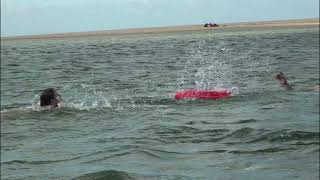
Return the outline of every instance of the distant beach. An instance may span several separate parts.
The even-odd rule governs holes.
[[[33,35],[22,36],[6,37],[1,37],[1,41],[14,40],[37,39],[65,38],[74,37],[97,36],[111,36],[128,35],[143,34],[162,33],[185,32],[198,31],[219,30],[217,31],[232,29],[247,29],[270,28],[278,28],[301,27],[319,27],[319,21],[318,17],[313,19],[308,19],[288,20],[266,21],[249,22],[231,23],[218,24],[218,27],[204,27],[204,24],[192,25],[173,26],[161,27],[137,28],[128,29],[110,30],[95,31],[85,32],[77,32],[57,33],[53,34]]]

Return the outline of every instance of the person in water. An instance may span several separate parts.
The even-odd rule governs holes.
[[[278,73],[275,77],[275,78],[280,84],[281,85],[284,87],[285,87],[286,90],[291,90],[293,89],[291,85],[289,84],[287,79],[281,71],[280,73]]]
[[[278,73],[275,77],[276,81],[277,79],[281,86],[282,84],[283,88],[284,86],[286,90],[292,90],[293,88],[288,82],[287,78],[286,78],[282,72]],[[315,86],[311,88],[314,91],[318,91],[320,90],[320,86],[318,85]]]
[[[55,108],[60,107],[61,103],[61,97],[59,93],[53,88],[48,88],[43,91],[40,96],[40,106],[42,107]]]
[[[40,95],[40,107],[42,107],[38,110],[49,110],[61,107],[61,105],[62,103],[60,94],[53,88],[49,88],[44,90],[43,90],[41,94]],[[24,108],[15,108],[7,110],[1,111],[1,121],[3,118],[5,119],[9,117],[17,115],[21,115],[29,113],[35,110],[34,109],[33,107],[26,107]]]

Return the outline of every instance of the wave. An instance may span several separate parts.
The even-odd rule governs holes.
[[[201,124],[240,124],[251,123],[255,123],[259,121],[260,120],[252,119],[243,119],[245,120],[240,120],[232,122],[212,122],[204,121],[200,121]],[[191,121],[187,123],[186,124],[190,125],[198,123],[195,121]]]
[[[154,175],[144,175],[133,173],[129,173],[125,171],[113,170],[105,170],[101,171],[90,173],[73,178],[72,180],[133,180],[137,179],[142,180],[153,180],[166,179],[170,180],[183,179],[190,179],[190,177],[187,178],[186,176],[176,175],[169,175],[171,176],[165,175],[158,175],[160,174]]]
[[[137,155],[137,154],[151,158],[160,160],[175,158],[185,155],[185,153],[177,152],[170,151],[152,148],[145,147],[139,146],[130,146],[126,145],[115,149],[110,149],[105,151],[101,151],[84,156],[86,157],[90,157],[90,160],[85,160],[82,162],[87,163],[100,162],[106,160],[114,158],[117,158],[125,156],[134,154]]]
[[[281,142],[300,141],[315,140],[319,140],[319,132],[312,132],[298,131],[294,131],[287,129],[283,129],[285,130],[278,130],[274,131],[264,130],[264,132],[258,136],[250,139],[247,141],[248,143],[265,141],[272,142]]]
[[[58,163],[68,161],[74,160],[82,158],[82,157],[78,156],[80,157],[75,157],[67,159],[53,160],[36,161],[19,160],[14,160],[3,162],[1,162],[1,165],[19,164],[28,164],[32,165],[39,164],[45,164]]]
[[[247,128],[243,128],[236,130],[222,137],[223,141],[227,142],[228,144],[237,143],[259,143],[263,142],[276,143],[283,143],[287,144],[291,142],[301,141],[308,142],[318,142],[319,140],[319,132],[314,132],[296,131],[288,129],[276,130],[259,129]]]
[[[151,128],[155,138],[159,138],[167,143],[189,143],[187,142],[194,143],[217,142],[225,144],[241,144],[246,143],[248,144],[266,142],[271,143],[275,143],[294,144],[300,142],[306,143],[303,145],[314,144],[318,144],[319,140],[319,132],[313,132],[299,131],[287,129],[275,130],[261,129],[257,129],[246,127],[231,131],[230,129],[217,129],[203,130],[192,127],[184,126],[171,127],[157,126],[153,126],[145,129],[142,131],[150,131]],[[234,123],[244,123],[255,122],[255,120],[247,120],[243,121],[239,121]]]
[[[218,153],[245,154],[254,154],[277,153],[292,151],[303,151],[307,153],[306,148],[316,151],[319,144],[319,138],[313,133],[305,133],[309,134],[310,138],[303,141],[304,143],[299,142],[285,141],[285,143],[268,144],[264,143],[258,146],[256,141],[253,145],[251,142],[240,140],[245,138],[232,138],[238,142],[235,143],[243,145],[246,144],[245,147],[232,146],[235,142],[231,142],[227,139],[231,136],[235,136],[241,134],[244,136],[253,132],[249,128],[245,128],[226,135],[222,135],[229,131],[223,129],[202,131],[197,134],[199,135],[183,135],[178,132],[175,134],[175,138],[172,136],[165,135],[161,138],[166,144],[175,143],[208,143],[216,142],[216,147],[202,149],[200,145],[196,150],[188,149],[182,149],[170,150],[164,147],[151,147],[142,144],[138,145],[127,145],[116,148],[89,154],[83,157],[82,162],[86,164],[109,161],[114,158],[124,158],[128,156],[141,157],[151,159],[160,160],[183,159],[185,160],[201,154],[203,155],[207,154]],[[204,133],[215,134],[216,137],[205,136]],[[189,132],[195,131],[195,129],[188,129]]]
[[[286,151],[297,150],[297,148],[285,147],[270,147],[268,148],[257,149],[249,150],[236,150],[218,149],[210,150],[198,152],[198,153],[202,154],[215,153],[224,153],[241,154],[255,154],[272,153],[281,152]]]
[[[228,151],[228,153],[239,154],[256,154],[271,153],[282,152],[284,151],[297,150],[297,148],[287,148],[275,147],[271,147],[269,148],[253,150],[236,150]]]
[[[131,175],[128,173],[123,171],[111,170],[104,170],[106,171],[102,171],[91,173],[86,174],[72,179],[73,180],[109,180],[107,179],[114,180],[130,180],[137,179],[132,175]]]

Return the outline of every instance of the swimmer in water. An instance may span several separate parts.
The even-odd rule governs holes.
[[[280,84],[281,85],[284,87],[285,87],[286,90],[292,90],[293,88],[288,82],[286,78],[282,72],[281,72],[275,76],[275,78]],[[319,91],[320,87],[319,85],[317,85],[311,88],[313,91]]]
[[[49,88],[44,90],[43,91],[40,95],[40,109],[39,109],[35,111],[50,110],[55,109],[61,107],[62,105],[61,97],[59,93],[53,88]],[[32,112],[36,110],[32,107],[25,107],[23,108],[15,108],[2,111],[1,112],[1,119],[3,118],[7,118],[13,116],[27,114]]]
[[[281,85],[284,87],[285,87],[286,90],[291,90],[293,89],[291,85],[288,83],[287,79],[281,71],[280,73],[275,76],[275,78],[280,84]]]
[[[59,93],[53,88],[48,88],[43,91],[40,96],[40,106],[42,107],[46,107],[50,109],[57,108],[61,106],[61,97]]]

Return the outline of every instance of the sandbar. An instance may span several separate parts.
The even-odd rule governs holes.
[[[268,21],[248,22],[230,23],[226,23],[218,24],[218,27],[204,27],[204,24],[175,26],[159,27],[135,28],[128,29],[106,30],[99,31],[81,32],[76,32],[58,33],[52,34],[30,35],[23,36],[5,37],[1,37],[1,41],[15,40],[38,39],[50,39],[78,37],[95,36],[110,36],[133,35],[142,34],[165,33],[183,32],[202,31],[221,31],[231,29],[256,29],[279,28],[284,28],[315,27],[319,27],[319,18],[314,18],[312,19],[304,19],[286,20]]]

